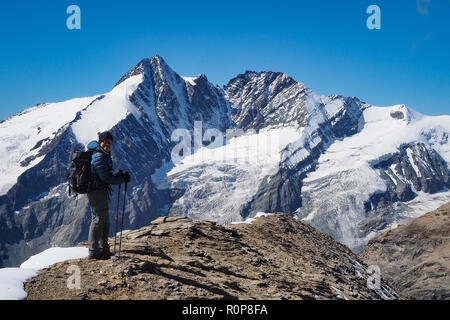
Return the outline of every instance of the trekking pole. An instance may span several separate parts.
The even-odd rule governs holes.
[[[117,204],[116,216],[114,217],[116,226],[115,231],[114,251],[114,256],[116,253],[116,244],[117,240],[118,224],[119,216],[120,200],[120,196],[121,184],[119,184],[118,190],[118,194],[117,199],[118,197]]]
[[[118,258],[120,258],[121,247],[122,243],[122,232],[124,224],[124,217],[125,207],[126,199],[127,187],[127,183],[125,183],[124,196],[123,210],[122,215],[121,229],[120,234],[120,239],[118,253]]]

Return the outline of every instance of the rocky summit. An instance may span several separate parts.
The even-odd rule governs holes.
[[[38,275],[25,283],[25,290],[28,294],[27,299],[256,299],[402,299],[395,288],[383,281],[376,287],[368,285],[368,267],[348,248],[310,226],[282,213],[276,213],[251,219],[246,223],[223,225],[208,221],[195,220],[185,217],[159,217],[148,226],[135,230],[124,230],[120,260],[115,256],[107,260],[78,259],[57,263],[40,271]],[[69,285],[74,274],[73,270],[79,270],[79,286]],[[114,248],[114,238],[109,238],[110,244]],[[85,246],[85,242],[78,245]]]
[[[450,266],[450,202],[439,208],[394,229],[386,232],[372,239],[360,254],[360,258],[369,263],[379,265],[382,272],[382,276],[404,293],[414,299],[450,299],[450,278],[449,274]]]

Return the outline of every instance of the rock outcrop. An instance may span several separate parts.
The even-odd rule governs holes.
[[[450,176],[444,159],[433,149],[429,149],[422,143],[410,143],[399,148],[399,152],[388,158],[372,165],[378,170],[381,177],[385,182],[387,187],[386,193],[374,193],[365,204],[366,211],[373,210],[379,207],[388,206],[394,202],[400,201],[405,202],[414,199],[417,195],[412,189],[429,193],[435,193],[450,187]]]
[[[367,284],[367,267],[346,247],[325,234],[282,213],[255,218],[251,223],[233,224],[226,226],[207,221],[194,220],[184,217],[162,217],[153,221],[152,225],[135,230],[124,230],[121,257],[104,260],[78,259],[55,264],[41,271],[38,276],[25,283],[28,299],[309,299],[398,299],[397,291],[383,281],[378,289],[370,289]],[[68,268],[73,265],[80,269],[80,289],[67,289]],[[110,238],[110,246],[114,247],[114,238]]]
[[[372,239],[359,255],[366,263],[379,265],[383,277],[403,293],[408,295],[415,299],[450,299],[450,202],[437,209]]]

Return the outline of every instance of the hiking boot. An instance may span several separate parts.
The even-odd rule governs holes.
[[[111,254],[109,252],[107,253],[103,253],[89,254],[88,257],[89,260],[108,260],[110,258]]]
[[[106,260],[110,258],[110,257],[114,255],[109,251],[104,251],[106,252],[101,253],[101,256]]]

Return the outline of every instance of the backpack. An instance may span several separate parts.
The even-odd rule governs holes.
[[[69,168],[68,178],[69,190],[69,197],[72,191],[76,194],[86,194],[92,191],[95,185],[91,175],[91,163],[92,155],[98,151],[91,150],[85,151],[76,150],[72,154],[70,163]]]

